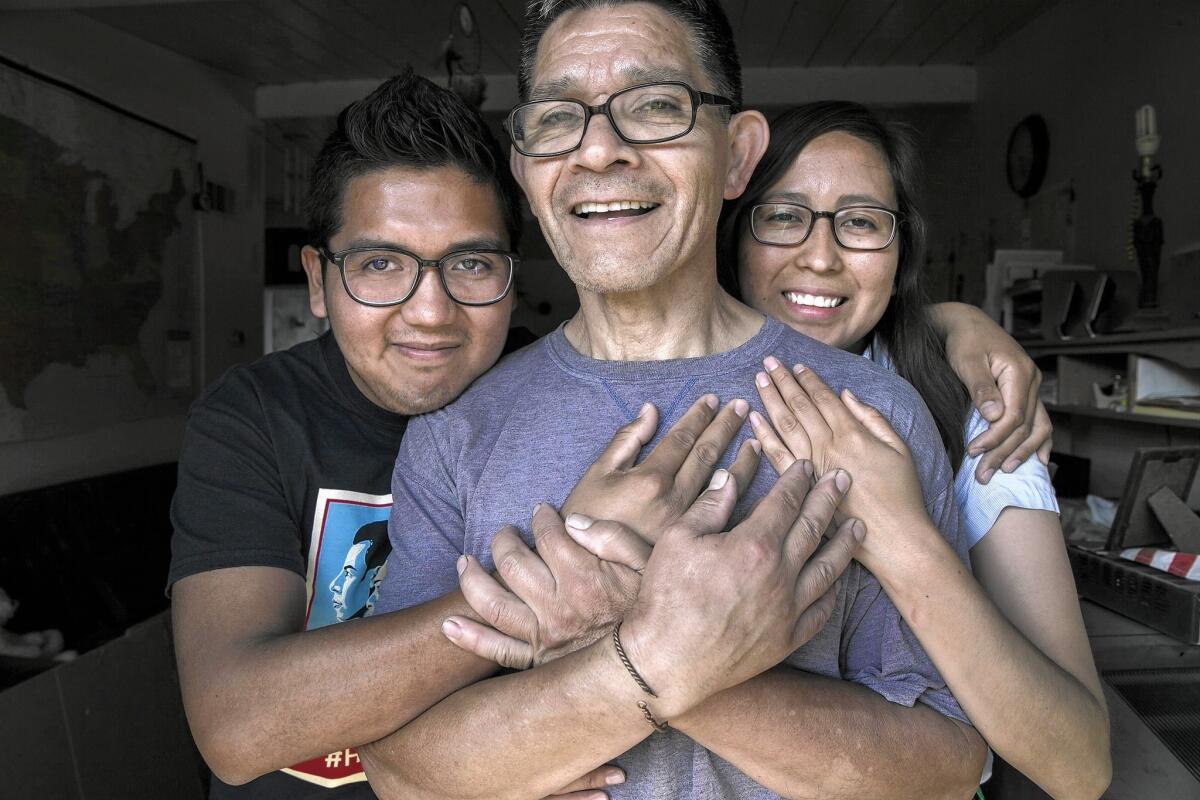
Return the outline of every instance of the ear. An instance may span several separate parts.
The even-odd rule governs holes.
[[[766,119],[760,112],[751,110],[738,113],[729,122],[730,150],[730,160],[723,195],[724,199],[729,200],[740,196],[745,189],[755,168],[765,152],[769,141],[769,125]]]
[[[306,245],[301,251],[301,260],[307,278],[309,293],[309,304],[312,314],[319,319],[327,318],[328,314],[325,301],[324,269],[326,263],[316,248]]]
[[[525,167],[528,159],[520,154],[515,148],[510,146],[510,170],[516,181],[527,198],[528,198],[528,193],[525,181]],[[534,215],[536,218],[536,210],[533,210],[532,203],[528,203],[529,207],[534,211]]]

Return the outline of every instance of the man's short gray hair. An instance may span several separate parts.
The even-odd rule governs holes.
[[[733,100],[732,113],[739,112],[742,102],[742,87],[740,63],[730,24],[718,0],[529,0],[526,6],[518,79],[520,100],[528,100],[532,86],[532,74],[540,41],[546,30],[554,21],[569,11],[624,5],[634,2],[644,2],[658,7],[684,23],[691,35],[697,58],[716,92]]]

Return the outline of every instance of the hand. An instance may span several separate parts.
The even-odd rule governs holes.
[[[722,469],[715,473],[710,487],[677,522],[664,531],[647,564],[637,602],[622,624],[621,637],[628,658],[658,696],[651,704],[659,719],[676,718],[718,691],[741,683],[778,663],[814,636],[829,619],[837,600],[834,585],[850,561],[864,532],[861,522],[848,519],[818,552],[818,545],[851,481],[845,470],[830,471],[813,487],[811,463],[793,464],[745,520],[728,532],[722,532],[736,503],[735,479]]]
[[[842,504],[841,512],[861,519],[869,533],[858,558],[869,568],[879,547],[897,542],[895,535],[930,529],[916,468],[907,445],[880,413],[857,399],[849,389],[844,390],[840,399],[814,372],[797,365],[795,376],[771,356],[763,362],[768,371],[757,374],[755,383],[770,419],[770,424],[756,412],[751,414],[751,424],[769,462],[781,474],[797,459],[810,458],[820,473],[842,466],[855,476],[854,487]]]
[[[1042,378],[1040,371],[1017,342],[978,309],[962,304],[941,304],[938,317],[946,334],[946,352],[949,363],[970,394],[972,402],[989,424],[989,429],[967,444],[967,452],[972,455],[983,453],[975,472],[977,480],[986,484],[997,468],[1009,473],[1035,453],[1043,463],[1048,463],[1052,444],[1052,428],[1047,412],[1037,396]]]
[[[528,548],[513,528],[502,529],[492,541],[492,556],[503,585],[467,555],[460,560],[460,586],[467,601],[488,625],[457,616],[447,621],[442,630],[459,647],[512,669],[539,665],[590,644],[606,632],[631,606],[648,553],[619,521],[601,523],[588,536],[582,532],[592,524],[592,518],[578,512],[568,515],[572,537],[586,539],[593,552],[584,551],[562,534],[562,520],[552,511],[540,518],[535,512],[533,529],[539,555]],[[635,519],[646,540],[652,541],[693,502],[745,419],[749,404],[737,399],[717,413],[717,397],[708,393],[697,400],[640,465],[633,462],[657,428],[657,410],[648,403],[635,420],[620,429],[569,496],[563,508],[589,508],[606,517]],[[729,470],[748,485],[759,464],[758,442],[749,439],[741,448]]]
[[[577,513],[622,523],[653,544],[662,530],[679,518],[705,487],[718,463],[744,422],[750,406],[742,399],[733,400],[718,412],[718,401],[715,395],[707,394],[697,400],[670,429],[642,463],[634,463],[643,447],[652,439],[658,424],[657,409],[647,403],[636,418],[618,431],[606,449],[589,468],[563,504],[564,513]],[[758,441],[748,440],[741,445],[730,469],[742,491],[749,485],[759,465]]]
[[[571,539],[558,513],[547,504],[539,504],[533,513],[532,526],[536,552],[527,546],[511,525],[501,530],[492,541],[492,555],[503,585],[469,555],[459,558],[460,587],[469,605],[485,623],[454,615],[443,622],[443,633],[458,647],[509,668],[522,669],[543,664],[593,643],[608,632],[632,605],[640,584],[640,570],[645,561],[630,566],[600,559]]]
[[[618,767],[606,765],[597,768],[550,795],[546,800],[550,798],[564,798],[564,800],[606,800],[608,794],[598,790],[602,787],[617,785],[625,781],[624,772]]]

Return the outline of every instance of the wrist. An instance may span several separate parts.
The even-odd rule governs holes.
[[[631,613],[621,625],[619,635],[629,667],[636,671],[648,688],[653,692],[653,697],[643,689],[620,658],[610,636],[607,641],[614,657],[625,673],[625,681],[636,691],[636,701],[645,702],[656,719],[668,723],[684,714],[703,700],[688,681],[677,679],[681,672],[671,663],[669,637],[659,634],[652,622]]]
[[[954,596],[955,575],[969,575],[969,570],[942,536],[938,528],[927,518],[906,524],[904,536],[885,536],[890,540],[903,539],[902,544],[879,548],[866,558],[860,558],[861,563],[874,575],[893,603],[905,618],[911,619],[925,604],[938,602],[946,595]],[[894,527],[897,532],[902,528]]]

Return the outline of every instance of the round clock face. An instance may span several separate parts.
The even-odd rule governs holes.
[[[1031,115],[1020,122],[1011,133],[1008,143],[1006,158],[1007,177],[1010,188],[1020,197],[1027,198],[1037,193],[1045,176],[1049,148],[1048,133],[1044,119],[1039,115]]]

